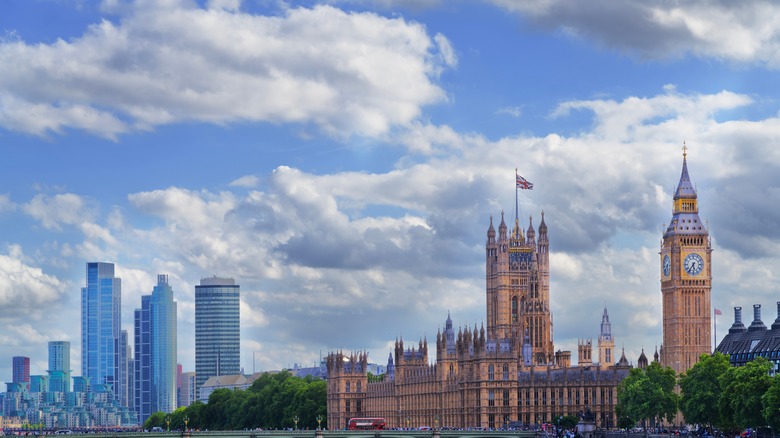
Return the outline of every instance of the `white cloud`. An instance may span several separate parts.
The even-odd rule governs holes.
[[[0,318],[10,318],[22,314],[28,315],[34,318],[40,317],[45,307],[54,306],[64,293],[64,285],[57,277],[44,273],[42,269],[28,264],[22,261],[25,257],[20,247],[15,245],[10,248],[9,255],[0,254],[0,308],[4,310],[0,311]]]
[[[233,181],[228,185],[238,187],[243,187],[252,188],[257,186],[258,182],[258,178],[253,175],[245,175]]]
[[[494,5],[519,14],[539,26],[560,30],[568,34],[594,40],[606,46],[639,54],[644,57],[674,57],[687,54],[742,63],[758,64],[774,68],[780,67],[780,29],[775,25],[780,17],[780,5],[770,1],[725,2],[717,0],[700,0],[684,2],[669,1],[649,2],[638,0],[615,2],[608,0],[597,0],[589,2],[587,7],[565,0],[548,0],[528,2],[520,2],[512,0],[485,0]]]
[[[50,196],[43,194],[38,194],[28,203],[23,205],[24,212],[38,220],[45,228],[50,229],[60,230],[63,225],[77,225],[92,221],[96,215],[95,209],[89,205],[85,198],[71,193]]]
[[[89,27],[81,37],[49,44],[28,44],[19,40],[0,42],[0,74],[4,79],[0,89],[0,127],[40,135],[72,128],[111,138],[131,130],[149,129],[159,125],[187,121],[200,121],[219,124],[248,121],[309,124],[335,136],[363,135],[378,136],[419,117],[423,106],[443,101],[446,95],[433,80],[444,69],[454,66],[457,59],[447,39],[440,34],[429,38],[423,26],[399,18],[389,19],[370,13],[348,13],[329,6],[287,9],[283,16],[260,16],[239,12],[239,2],[212,2],[207,10],[176,2],[165,3],[137,1],[128,5],[104,5],[120,15],[118,23],[105,20]]]

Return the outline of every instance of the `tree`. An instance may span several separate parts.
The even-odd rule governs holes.
[[[678,397],[674,390],[676,379],[675,371],[669,367],[663,368],[657,362],[653,362],[644,370],[637,368],[632,369],[627,377],[623,380],[618,388],[618,406],[619,418],[626,417],[622,424],[650,421],[653,426],[657,419],[665,419],[670,422],[674,420],[678,405]]]
[[[770,427],[776,431],[780,430],[780,374],[776,374],[772,380],[769,388],[761,398],[763,407],[762,413],[764,418]]]
[[[723,391],[719,403],[719,409],[723,426],[729,430],[763,426],[767,424],[762,413],[762,397],[770,387],[771,381],[769,374],[772,364],[766,358],[759,357],[740,367],[730,367],[720,378],[720,384]]]
[[[722,392],[720,381],[720,376],[727,372],[730,367],[728,357],[721,353],[717,352],[712,355],[702,354],[698,362],[686,373],[680,376],[679,383],[681,390],[680,408],[687,422],[691,424],[705,425],[711,428],[716,424],[720,424],[718,405]]]
[[[166,414],[163,412],[159,411],[150,415],[146,420],[143,425],[144,429],[150,430],[154,427],[165,427],[165,420]]]

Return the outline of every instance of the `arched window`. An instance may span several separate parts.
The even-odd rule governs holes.
[[[362,392],[362,382],[360,381],[358,381],[356,385],[356,392],[358,392],[358,393]]]
[[[503,379],[504,381],[508,381],[509,379],[509,369],[508,364],[503,364]]]
[[[492,364],[490,364],[488,368],[488,379],[489,381],[493,381],[495,377],[494,374],[495,374],[494,369],[494,365]]]
[[[345,392],[349,393],[350,391],[350,383],[348,380],[346,383]]]

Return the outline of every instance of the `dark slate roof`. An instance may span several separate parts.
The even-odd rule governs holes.
[[[676,200],[682,198],[696,198],[697,196],[689,175],[687,167],[687,160],[684,155],[682,171],[680,179],[674,198]]]
[[[775,371],[780,370],[780,324],[774,324],[768,329],[760,319],[754,319],[749,328],[745,328],[740,319],[736,321],[727,334],[717,346],[716,351],[728,355],[730,363],[735,366],[740,366],[758,357],[764,357],[775,362]]]

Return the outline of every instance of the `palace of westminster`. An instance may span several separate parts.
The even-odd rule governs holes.
[[[427,339],[409,347],[398,339],[388,360],[387,373],[380,379],[368,379],[366,353],[330,353],[327,358],[327,421],[330,428],[343,429],[352,417],[383,417],[389,427],[474,427],[499,428],[514,425],[554,422],[556,417],[590,411],[598,427],[616,427],[617,387],[632,368],[624,353],[617,359],[608,313],[605,307],[596,348],[598,356],[594,361],[592,340],[578,340],[577,364],[571,364],[571,351],[554,350],[550,304],[550,275],[548,231],[543,212],[536,232],[530,219],[527,229],[521,228],[516,213],[513,227],[509,229],[502,214],[497,232],[491,218],[486,241],[486,324],[481,327],[455,329],[448,314],[443,331],[436,334],[435,364],[430,365]],[[663,310],[663,344],[653,359],[679,373],[691,367],[702,353],[711,353],[711,244],[708,231],[698,216],[697,195],[688,173],[686,157],[684,152],[681,176],[673,200],[673,216],[664,233],[660,251],[660,273]],[[646,367],[649,361],[642,352],[636,366]]]

